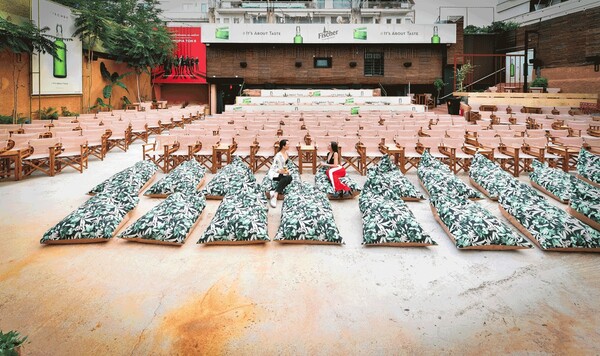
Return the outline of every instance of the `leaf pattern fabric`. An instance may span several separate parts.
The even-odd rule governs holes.
[[[600,188],[578,179],[575,179],[571,187],[570,206],[571,208],[600,224]]]
[[[472,161],[469,173],[470,178],[489,193],[491,199],[497,199],[501,191],[512,185],[516,182],[510,174],[504,170],[498,165],[479,153],[476,153]]]
[[[231,163],[220,169],[202,191],[203,194],[207,196],[220,197],[224,197],[230,192],[236,192],[242,189],[245,185],[255,183],[256,179],[251,171],[243,162],[240,157],[235,156]]]
[[[520,183],[508,189],[500,194],[499,202],[503,208],[531,233],[543,249],[578,248],[600,248],[600,233],[558,208],[550,204],[533,189],[527,185]]]
[[[184,194],[176,191],[163,201],[137,220],[124,231],[118,235],[119,238],[149,240],[148,241],[178,244],[183,244],[188,234],[207,204],[204,196],[199,194]]]
[[[319,167],[315,176],[315,185],[318,190],[326,194],[334,194],[335,192],[334,188],[329,178],[326,173],[328,167],[322,166]],[[361,191],[358,183],[348,176],[340,177],[340,181],[346,185],[353,191]]]
[[[85,239],[110,239],[113,235],[116,229],[130,211],[135,208],[139,200],[136,194],[131,194],[129,187],[124,187],[118,188],[113,186],[98,194],[92,197],[78,208],[45,233],[39,243],[45,244],[55,242],[71,242],[75,243],[80,242]]]
[[[139,161],[132,166],[112,176],[92,189],[89,194],[94,195],[102,192],[106,189],[112,187],[127,187],[138,195],[140,191],[156,172],[158,168],[152,161]]]
[[[454,175],[447,166],[429,154],[428,150],[425,150],[420,161],[417,172],[418,177],[429,193],[432,199],[441,195],[458,198],[481,199],[483,198],[482,194],[469,187]]]
[[[533,170],[529,175],[531,181],[534,182],[563,201],[569,201],[572,194],[572,187],[576,182],[577,178],[561,170],[548,167],[547,164],[534,160],[532,164]]]
[[[577,165],[577,170],[578,174],[587,179],[595,183],[600,184],[600,156],[594,154],[582,148],[579,153]]]
[[[265,204],[266,200],[258,184],[250,184],[238,191],[226,195],[217,210],[211,222],[199,240],[198,244],[213,243],[254,242],[268,242],[267,217],[268,209]]]
[[[281,222],[274,240],[283,240],[322,243],[342,244],[343,240],[336,226],[331,205],[326,195],[308,183],[301,183],[297,181],[290,184],[283,203]]]
[[[363,244],[367,245],[390,244],[409,244],[438,245],[422,228],[417,222],[415,217],[406,204],[401,199],[393,200],[383,196],[372,190],[366,190],[361,193],[359,200],[359,206],[362,212],[363,226]]]
[[[382,157],[382,158],[377,166],[368,169],[367,174],[367,180],[363,188],[364,191],[368,190],[384,197],[384,198],[396,201],[400,199],[422,199],[424,198],[420,191],[416,189],[413,185],[390,160],[389,156]]]
[[[150,187],[143,195],[149,196],[160,195],[160,196],[169,195],[177,192],[181,192],[185,194],[195,194],[198,186],[206,174],[205,168],[195,160],[188,160],[178,166],[167,175]]]
[[[456,247],[460,249],[488,246],[500,246],[513,247],[532,248],[531,243],[513,231],[487,210],[482,207],[478,204],[465,199],[440,195],[431,199],[431,203],[436,209],[440,219],[454,237]]]

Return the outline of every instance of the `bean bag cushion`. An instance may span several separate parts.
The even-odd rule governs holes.
[[[333,195],[336,193],[332,184],[329,178],[326,173],[328,167],[323,166],[319,167],[315,176],[315,185],[318,190],[328,195],[328,198],[333,199],[337,198]],[[360,190],[358,183],[348,176],[340,178],[340,181],[348,186],[351,190],[352,194],[350,197],[356,196]]]
[[[418,223],[406,203],[399,199],[394,200],[387,198],[372,190],[366,190],[361,193],[359,200],[359,207],[362,213],[363,225],[363,244],[370,246],[420,246],[437,245]]]
[[[266,198],[258,185],[254,183],[248,185],[237,192],[232,192],[224,197],[215,214],[211,222],[199,240],[198,244],[241,244],[262,243],[269,242],[267,227],[267,215]]]
[[[236,156],[231,163],[220,169],[202,191],[207,199],[221,199],[231,191],[235,192],[240,190],[243,187],[248,184],[256,182],[256,179],[251,171],[243,162],[240,157]]]
[[[144,195],[151,197],[165,197],[176,192],[181,192],[185,194],[195,194],[197,190],[202,184],[204,180],[206,172],[202,165],[195,160],[188,160],[175,168],[170,173],[154,184],[149,189],[145,191]]]
[[[413,185],[390,160],[389,156],[385,155],[381,160],[378,165],[367,170],[367,180],[362,190],[369,190],[388,199],[395,200],[415,201],[424,199],[422,193],[418,190]]]
[[[542,191],[553,198],[566,204],[570,200],[572,192],[572,187],[576,182],[577,178],[561,170],[548,167],[547,164],[534,160],[532,164],[533,170],[529,175],[532,185],[536,188]]]
[[[158,205],[153,208],[118,235],[118,237],[132,241],[152,243],[182,245],[187,237],[191,232],[206,205],[206,200],[204,196],[200,194],[186,194],[177,192],[172,194]]]
[[[294,163],[289,160],[286,165],[289,173],[292,178],[292,183],[290,184],[284,189],[284,195],[288,193],[293,184],[291,184],[297,182],[301,182],[301,179],[298,168]],[[277,182],[269,178],[268,175],[265,175],[260,186],[263,192],[268,192],[276,190]],[[279,193],[278,198],[281,200],[285,197]]]
[[[501,213],[523,233],[531,239],[541,248],[545,250],[566,251],[587,251],[600,252],[600,233],[568,214],[563,210],[549,204],[547,200],[538,195],[532,188],[524,184],[518,184],[503,191],[499,199]]]
[[[498,165],[479,153],[476,153],[472,161],[469,171],[469,176],[471,184],[491,199],[493,200],[497,200],[500,192],[507,187],[516,184],[516,180],[507,172]]]
[[[128,187],[113,187],[108,188],[103,192],[96,195],[91,198],[49,230],[44,234],[40,242],[43,244],[105,242],[112,237],[119,228],[129,220],[132,211],[139,201],[137,194],[137,190],[133,191]]]
[[[330,203],[326,195],[318,190],[313,186],[307,183],[294,182],[290,184],[283,203],[281,222],[274,240],[285,243],[303,243],[326,244],[342,244],[343,240],[338,231],[334,218]]]
[[[458,198],[479,199],[483,198],[482,194],[468,186],[454,175],[447,166],[439,161],[429,154],[428,150],[425,150],[420,161],[417,172],[420,181],[429,194],[433,198],[441,195],[454,197]]]
[[[578,157],[577,168],[577,172],[580,177],[596,185],[600,185],[600,156],[593,154],[586,150],[582,148],[580,152]]]
[[[568,211],[574,216],[595,229],[600,231],[600,188],[578,179],[574,179],[574,183],[571,187],[570,205]]]
[[[514,232],[487,210],[478,204],[468,200],[460,198],[444,196],[438,196],[431,200],[431,206],[435,217],[448,235],[455,244],[457,248],[462,249],[495,250],[510,250],[517,249],[532,248],[532,245],[524,238]]]
[[[149,184],[150,184],[158,168],[152,161],[139,161],[132,166],[112,176],[92,189],[88,194],[92,195],[100,193],[110,187],[130,187],[138,194]]]

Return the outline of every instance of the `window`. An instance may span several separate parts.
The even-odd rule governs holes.
[[[240,19],[236,17],[234,19],[233,17],[233,22],[234,24],[238,24],[240,23]]]
[[[386,23],[389,24],[393,23],[392,22],[392,19],[386,19]]]
[[[402,22],[403,21],[399,18],[396,19],[396,24],[401,24]]]
[[[379,52],[365,52],[364,61],[364,76],[384,76],[384,58],[383,53]]]
[[[314,68],[331,68],[332,66],[332,58],[330,57],[315,57],[314,60]]]
[[[230,19],[228,18],[224,18],[223,21],[223,23],[227,23],[226,24],[230,22]]]
[[[202,3],[201,6],[201,13],[206,14],[207,12],[207,5],[206,3]]]

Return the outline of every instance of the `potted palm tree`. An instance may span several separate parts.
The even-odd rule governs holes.
[[[27,336],[21,337],[19,333],[12,330],[4,334],[1,330],[0,333],[0,355],[5,356],[17,356],[21,355],[21,347],[23,343],[27,340]]]
[[[440,78],[438,78],[434,80],[433,84],[437,91],[437,93],[436,104],[439,105],[440,101],[440,93],[441,91],[444,87],[446,83]]]

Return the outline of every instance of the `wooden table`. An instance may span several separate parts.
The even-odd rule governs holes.
[[[317,151],[315,146],[311,145],[297,145],[298,155],[298,159],[299,173],[302,174],[305,164],[307,169],[312,167],[312,173],[316,175],[317,157]]]

